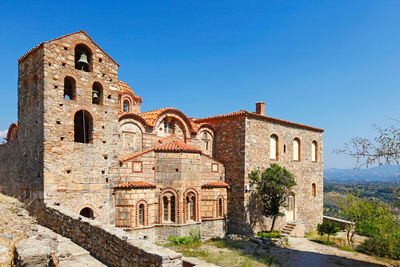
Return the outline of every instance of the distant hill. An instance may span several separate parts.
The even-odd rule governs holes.
[[[324,170],[324,181],[328,183],[333,181],[342,182],[372,182],[395,181],[400,181],[400,166],[396,165],[387,165],[389,166],[384,166],[362,169],[358,170],[350,169],[342,169],[332,168]]]

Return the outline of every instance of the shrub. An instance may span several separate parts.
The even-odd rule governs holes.
[[[379,234],[381,235],[375,235],[367,239],[359,246],[357,248],[358,251],[368,254],[383,257],[395,259],[399,259],[400,255],[400,240],[398,234],[393,234],[385,235]]]
[[[200,231],[191,231],[189,235],[190,236],[177,237],[179,236],[170,236],[168,239],[172,244],[180,246],[181,245],[186,245],[191,243],[200,242],[200,240],[201,242]]]
[[[271,231],[273,232],[261,231],[263,232],[259,232],[255,235],[257,235],[257,237],[261,238],[265,238],[269,239],[274,238],[279,238],[281,236],[279,232],[280,231]]]
[[[328,222],[323,222],[322,224],[318,224],[317,228],[318,234],[322,236],[325,234],[327,234],[328,238],[327,240],[329,244],[329,237],[332,235],[336,235],[336,233],[341,229],[332,223]]]

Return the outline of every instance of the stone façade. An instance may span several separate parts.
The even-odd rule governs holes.
[[[141,98],[135,95],[128,85],[118,80],[118,64],[93,42],[85,32],[80,31],[40,44],[29,51],[18,60],[18,123],[10,126],[7,142],[0,147],[0,182],[3,192],[25,198],[37,198],[85,216],[126,229],[138,235],[146,235],[154,239],[162,239],[174,234],[187,234],[194,229],[200,230],[203,236],[223,236],[226,231],[234,233],[249,233],[266,227],[270,222],[259,215],[258,208],[251,207],[254,192],[248,189],[247,174],[255,168],[267,168],[272,161],[283,165],[296,176],[294,220],[312,230],[322,219],[322,134],[323,130],[265,116],[263,106],[258,105],[256,113],[242,111],[205,118],[188,118],[180,111],[173,108],[165,108],[144,112],[140,111]],[[277,149],[279,156],[277,160],[270,160],[269,155],[271,133],[279,137]],[[295,137],[300,140],[300,160],[292,160],[292,142]],[[87,53],[89,63],[86,71],[76,67],[81,51]],[[315,162],[311,160],[311,144],[314,140],[317,145]],[[277,227],[282,228],[288,220],[287,215],[278,222]],[[316,193],[312,192],[312,184],[316,184]],[[94,100],[94,91],[100,98]],[[84,135],[83,141],[77,135]]]

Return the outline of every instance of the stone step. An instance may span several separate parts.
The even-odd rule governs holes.
[[[82,255],[80,256],[71,258],[67,260],[65,260],[59,261],[59,265],[57,266],[68,267],[106,267],[106,265],[105,265],[93,257],[89,255]]]

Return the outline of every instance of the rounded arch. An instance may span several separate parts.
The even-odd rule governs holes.
[[[87,45],[83,43],[79,43],[77,44],[76,44],[74,49],[75,57],[75,69],[82,70],[87,72],[91,72],[93,69],[93,53],[91,48]]]
[[[179,195],[177,190],[171,187],[161,189],[159,197],[159,221],[160,223],[167,222],[171,222],[178,223],[179,221]],[[170,221],[166,220],[165,214],[166,216],[165,207],[166,209],[165,202],[165,197],[166,197],[171,206],[167,207],[169,208],[168,214]],[[173,206],[171,201],[173,196],[174,201]]]
[[[299,137],[295,137],[293,140],[293,160],[296,161],[301,161],[301,141]]]
[[[146,200],[142,199],[138,201],[136,207],[136,225],[137,227],[141,226],[145,226],[149,225],[148,218],[148,204]]]
[[[92,85],[92,104],[96,104],[101,105],[103,104],[104,95],[104,91],[102,83],[98,82],[100,81],[94,81]]]
[[[183,214],[184,222],[186,222],[190,220],[195,221],[199,221],[200,217],[199,208],[199,195],[196,189],[192,188],[187,188],[183,194]],[[189,204],[194,206],[190,207],[189,208]],[[188,202],[192,200],[191,204]],[[193,214],[191,216],[190,212],[191,213]]]
[[[91,204],[85,204],[81,206],[77,209],[77,214],[87,218],[94,219],[97,215],[94,208]]]
[[[157,116],[157,117],[154,123],[154,127],[158,127],[165,117],[169,116],[174,118],[181,122],[185,129],[185,137],[188,138],[190,137],[190,132],[194,132],[191,124],[189,119],[188,119],[184,113],[174,108],[169,108],[164,110]]]
[[[318,162],[318,144],[316,140],[313,140],[311,146],[311,158],[312,162]]]
[[[120,148],[125,149],[141,150],[143,147],[143,133],[145,133],[145,130],[143,126],[140,122],[134,119],[130,118],[127,118],[121,121],[120,122],[119,130],[120,140]]]
[[[223,218],[225,216],[225,212],[224,197],[221,195],[219,195],[216,200],[216,218]]]
[[[316,197],[317,192],[316,191],[316,184],[314,183],[312,183],[312,196],[315,197]]]
[[[271,133],[269,140],[270,138],[270,159],[275,160],[279,160],[279,138],[277,134],[273,133],[272,135]]]
[[[123,115],[119,117],[119,121],[120,127],[127,121],[131,121],[138,124],[139,127],[141,128],[142,132],[145,132],[145,127],[150,127],[147,123],[141,116],[137,114],[130,113],[128,114],[123,114]]]
[[[64,77],[64,99],[75,100],[76,98],[76,79],[75,79],[69,75]]]
[[[90,112],[89,112],[85,110],[78,110],[74,115],[74,141],[80,143],[92,143],[93,122],[93,118]]]
[[[6,138],[3,138],[8,142],[10,142],[16,139],[17,139],[18,129],[18,123],[12,123],[9,127],[8,129]]]

